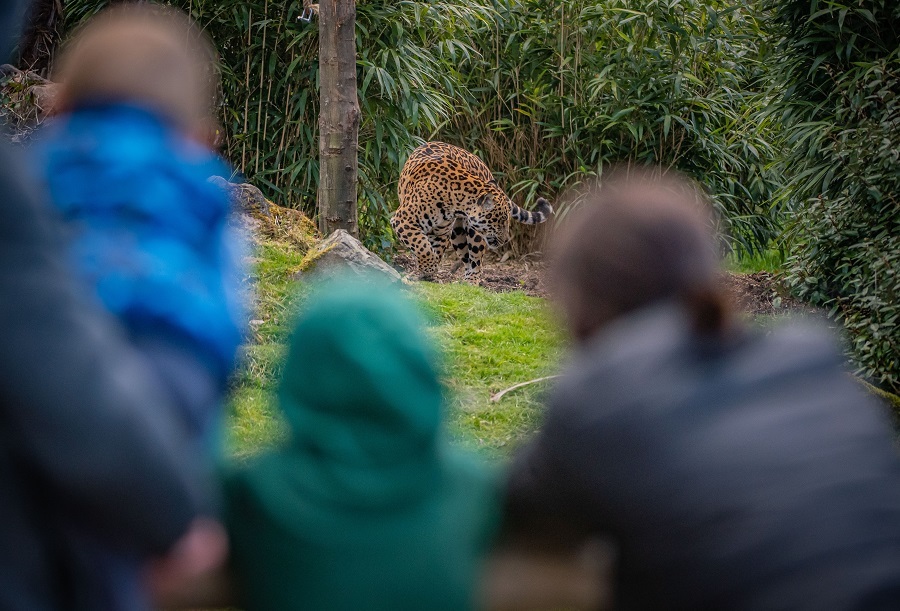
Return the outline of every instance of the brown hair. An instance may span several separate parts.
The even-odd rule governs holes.
[[[149,4],[122,4],[105,10],[85,24],[66,45],[58,63],[54,78],[61,82],[60,109],[69,110],[86,104],[110,102],[129,102],[145,106],[166,116],[188,130],[203,128],[211,121],[218,84],[214,67],[215,50],[210,41],[185,14],[170,8]]]
[[[566,218],[551,245],[551,281],[571,329],[577,340],[587,339],[610,320],[650,304],[668,299],[680,300],[689,313],[695,331],[702,334],[722,334],[730,321],[727,295],[721,284],[721,272],[712,225],[712,210],[703,192],[686,179],[676,174],[630,167],[608,171],[601,182],[584,194],[582,205]]]

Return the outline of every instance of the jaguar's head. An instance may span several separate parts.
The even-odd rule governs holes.
[[[511,201],[501,192],[489,191],[480,195],[477,200],[474,212],[470,218],[470,225],[483,236],[491,249],[495,249],[509,241],[510,237]]]

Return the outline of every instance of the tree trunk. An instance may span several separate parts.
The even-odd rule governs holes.
[[[355,0],[322,0],[319,4],[320,115],[319,120],[319,142],[320,160],[318,199],[320,232],[325,236],[342,227],[355,237],[358,237],[357,206],[358,151],[358,132],[360,116],[357,94],[355,32]]]

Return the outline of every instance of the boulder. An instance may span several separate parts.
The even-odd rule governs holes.
[[[235,211],[253,214],[259,214],[271,216],[270,203],[258,188],[251,184],[247,183],[242,183],[238,184],[232,183],[220,176],[213,176],[208,179],[211,183],[216,185],[225,190],[232,202],[232,206]]]
[[[349,272],[362,277],[375,277],[393,282],[402,281],[401,274],[363,246],[361,242],[341,228],[316,245],[308,254],[302,272],[297,275],[308,276],[325,277],[345,274]]]
[[[305,254],[315,243],[318,237],[318,232],[314,224],[301,211],[280,206],[267,199],[257,187],[248,183],[233,183],[220,176],[212,176],[207,180],[223,189],[229,196],[233,212],[231,221],[248,234],[258,242],[264,239],[284,244],[296,249]]]

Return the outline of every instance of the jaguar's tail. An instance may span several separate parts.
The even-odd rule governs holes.
[[[554,211],[551,205],[545,198],[538,198],[534,212],[519,207],[513,203],[511,217],[517,221],[524,224],[537,224],[545,222]]]

